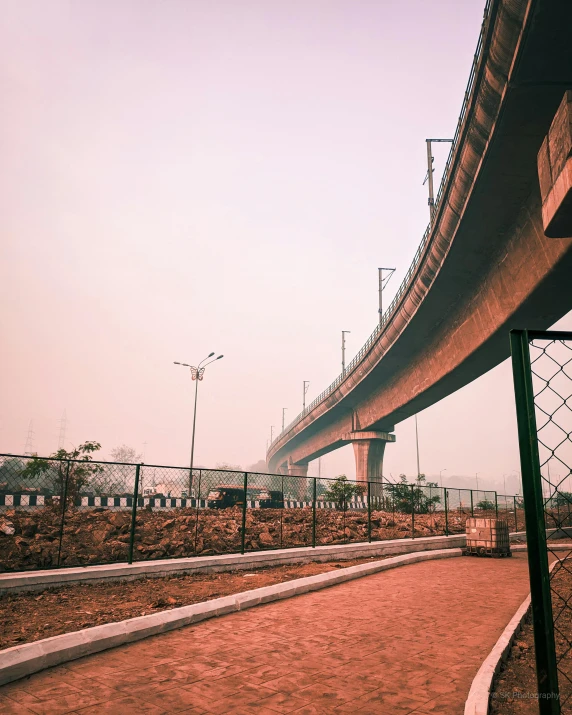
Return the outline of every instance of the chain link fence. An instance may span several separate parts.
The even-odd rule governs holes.
[[[542,714],[572,713],[572,559],[572,549],[566,548],[572,536],[572,333],[511,331],[511,344],[525,505],[534,635],[539,694],[539,707]]]
[[[44,458],[0,455],[0,569],[6,571],[77,566],[277,549],[329,545],[464,533],[467,515],[494,516],[495,493],[441,488],[434,485],[381,482],[359,483],[343,479],[314,478],[235,471],[161,466],[88,461],[60,461]]]

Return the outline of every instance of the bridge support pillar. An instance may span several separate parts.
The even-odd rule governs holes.
[[[344,440],[351,441],[353,445],[356,463],[356,481],[364,483],[369,482],[380,483],[379,488],[372,484],[371,491],[371,496],[382,496],[382,490],[381,486],[383,470],[383,459],[385,447],[388,442],[395,442],[395,435],[384,432],[374,431],[368,431],[360,432],[356,431],[344,436]]]
[[[307,482],[308,464],[300,464],[288,463],[288,475],[297,478],[290,480],[290,489],[295,492],[296,498],[300,501],[304,501],[307,490]]]

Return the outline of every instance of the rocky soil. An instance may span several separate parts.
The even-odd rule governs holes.
[[[0,649],[85,628],[149,614],[278,583],[381,559],[382,556],[362,559],[262,568],[252,572],[235,571],[216,574],[175,576],[163,578],[146,578],[128,582],[116,582],[105,584],[78,584],[33,593],[7,594],[0,596]]]
[[[239,507],[223,510],[176,509],[165,511],[143,509],[137,511],[133,560],[172,558],[239,552],[241,548],[242,513]],[[131,523],[130,510],[100,508],[69,510],[66,514],[61,540],[60,566],[64,567],[126,561],[128,557]],[[60,547],[61,513],[55,508],[47,507],[31,511],[9,510],[0,517],[0,571],[15,571],[57,567]],[[312,508],[294,509],[248,509],[246,518],[245,547],[246,551],[313,545]],[[401,538],[422,537],[446,533],[444,513],[415,515],[413,525],[411,514],[371,511],[371,537],[374,541]],[[316,509],[316,545],[324,545],[368,541],[367,511],[343,511]],[[468,513],[449,512],[448,533],[464,533]]]

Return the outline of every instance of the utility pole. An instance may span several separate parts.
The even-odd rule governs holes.
[[[345,334],[347,334],[351,332],[352,331],[346,330],[342,330],[342,342],[341,346],[342,350],[342,374],[345,374],[345,369],[346,371],[345,364]]]
[[[33,419],[31,419],[29,423],[28,431],[24,451],[24,455],[30,456],[34,456],[35,452],[34,449],[34,439],[35,435],[33,427]]]
[[[428,180],[429,196],[428,202],[430,214],[430,223],[433,224],[434,212],[434,190],[433,173],[434,171],[433,166],[434,158],[432,155],[432,143],[452,143],[454,139],[426,139],[427,149],[427,157],[428,171],[423,184]]]
[[[478,476],[479,472],[476,472],[475,475],[476,479],[476,483],[477,491],[479,491],[478,478]]]
[[[420,473],[420,468],[419,451],[418,430],[417,418],[417,414],[415,414],[415,427],[416,443],[417,465],[417,475],[419,479]]]
[[[270,444],[272,444],[273,440],[273,434],[274,426],[271,426],[270,431]]]
[[[394,268],[378,268],[378,280],[379,302],[379,306],[378,310],[379,316],[379,322],[380,326],[382,325],[383,311],[382,298],[382,294],[383,290],[389,281],[395,270]],[[389,273],[384,280],[383,275],[383,271],[388,271]]]
[[[283,407],[282,410],[282,432],[284,432],[285,426],[285,413],[287,409],[288,408]]]
[[[309,381],[303,381],[303,411],[305,411],[306,407],[306,403],[305,401],[307,392],[309,388]]]
[[[59,437],[58,444],[58,450],[64,449],[65,445],[66,428],[67,424],[66,410],[64,409],[62,417],[59,421],[60,427]]]

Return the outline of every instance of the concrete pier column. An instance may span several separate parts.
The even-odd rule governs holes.
[[[308,464],[300,464],[288,463],[288,475],[297,478],[295,479],[289,480],[290,491],[293,491],[298,501],[304,501],[306,496],[308,480],[302,477],[307,477],[308,469]]]
[[[353,445],[356,463],[356,480],[359,482],[382,482],[384,449],[387,443],[396,441],[395,435],[384,432],[372,431],[355,431],[344,436],[344,441],[351,441]],[[382,496],[380,487],[376,489],[373,485],[371,492],[372,496]]]

